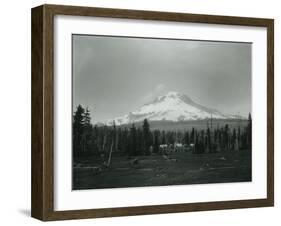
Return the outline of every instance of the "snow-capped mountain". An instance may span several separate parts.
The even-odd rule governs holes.
[[[216,119],[230,119],[241,118],[241,116],[223,114],[217,110],[202,106],[202,105],[195,103],[192,99],[185,95],[177,92],[170,92],[165,95],[158,97],[151,102],[145,104],[135,111],[129,113],[125,115],[114,119],[109,120],[104,124],[112,125],[114,120],[116,125],[120,125],[140,122],[147,118],[150,121],[172,121],[176,122],[181,121],[195,120],[199,120],[211,118]]]

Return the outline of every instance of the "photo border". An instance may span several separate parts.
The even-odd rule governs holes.
[[[274,206],[274,19],[220,16],[195,14],[160,12],[119,9],[84,7],[55,5],[43,5],[32,9],[32,45],[31,49],[32,55],[32,170],[32,188],[31,213],[32,217],[45,221],[56,220],[91,218],[136,215],[211,210],[242,208]],[[54,211],[54,140],[53,136],[54,132],[54,43],[54,15],[65,15],[116,18],[182,22],[233,25],[263,27],[267,28],[267,198],[263,199],[257,199],[229,201],[191,203],[114,208],[86,209],[63,211]]]

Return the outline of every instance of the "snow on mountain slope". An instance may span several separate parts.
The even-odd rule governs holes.
[[[200,120],[209,118],[218,119],[231,119],[238,118],[239,116],[223,114],[217,110],[205,107],[196,103],[187,96],[183,94],[176,92],[170,92],[165,95],[157,97],[156,99],[142,106],[137,110],[125,115],[124,116],[109,120],[105,123],[108,125],[112,125],[113,121],[114,121],[116,125],[128,124],[130,123],[143,121],[145,118],[151,121],[160,121],[164,120],[177,122],[179,121],[196,120]]]

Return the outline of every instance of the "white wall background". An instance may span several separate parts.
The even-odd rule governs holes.
[[[30,131],[30,93],[31,89],[30,70],[30,8],[44,3],[57,4],[64,4],[121,8],[168,11],[224,15],[275,18],[275,24],[275,152],[275,193],[276,199],[274,208],[265,208],[230,210],[189,213],[126,217],[55,222],[47,224],[56,225],[125,225],[214,225],[218,226],[225,225],[279,225],[281,221],[280,217],[281,209],[281,181],[280,177],[281,165],[279,150],[281,146],[278,136],[281,132],[281,124],[278,116],[281,112],[281,106],[278,98],[281,94],[280,68],[281,38],[281,26],[280,1],[274,0],[255,1],[235,0],[162,0],[109,0],[105,1],[99,0],[88,1],[84,0],[65,0],[33,1],[29,0],[23,1],[10,0],[1,2],[0,25],[1,29],[0,42],[0,101],[1,105],[0,116],[0,193],[0,225],[42,225],[43,223],[30,217],[30,156]]]

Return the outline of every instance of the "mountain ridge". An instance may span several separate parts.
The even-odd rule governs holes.
[[[170,91],[166,95],[162,95],[157,97],[153,100],[143,105],[135,111],[130,112],[123,116],[108,120],[100,124],[113,125],[114,122],[117,126],[127,124],[136,123],[147,119],[151,121],[171,121],[175,122],[186,121],[209,119],[209,118],[218,119],[244,119],[244,117],[237,115],[225,114],[215,109],[204,106],[194,102],[191,98],[184,94],[178,93],[180,92]]]

